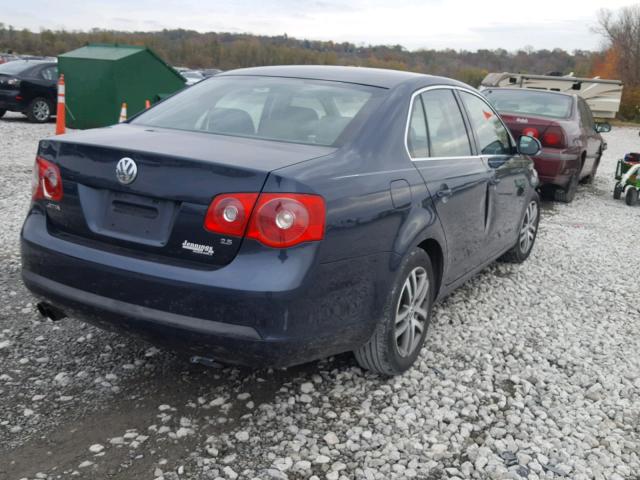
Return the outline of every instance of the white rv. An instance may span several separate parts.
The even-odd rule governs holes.
[[[602,118],[614,118],[619,109],[623,87],[622,81],[616,80],[606,80],[598,78],[584,78],[569,76],[532,75],[508,73],[489,73],[481,83],[480,89],[501,87],[522,88],[557,91],[576,94],[584,98],[591,109],[595,117]]]

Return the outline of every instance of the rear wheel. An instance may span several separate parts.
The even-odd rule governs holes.
[[[398,375],[410,368],[418,356],[425,339],[430,320],[431,309],[435,291],[434,275],[430,258],[424,250],[416,248],[408,256],[395,283],[384,311],[383,317],[369,341],[355,352],[355,356],[361,367],[384,375]]]
[[[639,190],[633,187],[629,187],[627,191],[625,197],[625,201],[627,205],[632,206],[636,205],[638,201],[639,197]]]
[[[537,235],[540,214],[539,201],[537,197],[530,201],[525,210],[520,226],[518,240],[514,246],[499,259],[502,261],[512,263],[522,263],[528,258],[533,248]]]
[[[622,193],[624,189],[622,185],[620,183],[616,183],[614,187],[613,194],[613,198],[617,200],[621,198]]]
[[[564,189],[560,188],[555,190],[555,200],[566,203],[570,203],[574,200],[577,190],[579,182],[579,176],[580,172],[578,170],[570,179],[567,185]]]
[[[27,108],[26,113],[29,121],[36,123],[44,123],[48,121],[51,115],[51,108],[47,100],[43,98],[39,97],[32,100]]]

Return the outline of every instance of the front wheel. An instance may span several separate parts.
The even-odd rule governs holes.
[[[528,258],[533,248],[536,239],[540,217],[539,198],[535,198],[530,201],[525,210],[520,226],[518,240],[515,245],[500,258],[501,261],[512,263],[522,263]]]
[[[622,185],[620,183],[616,183],[616,184],[614,187],[613,194],[613,198],[617,200],[621,198],[622,193],[624,189]]]
[[[398,375],[410,368],[418,356],[425,339],[430,320],[431,309],[435,294],[435,282],[433,270],[429,255],[423,249],[415,248],[407,257],[395,282],[381,320],[374,333],[367,343],[354,352],[356,359],[362,368],[386,375]]]
[[[636,205],[638,203],[639,195],[639,190],[633,187],[629,187],[627,191],[625,197],[625,201],[627,205],[632,206]]]
[[[30,102],[25,113],[30,121],[36,123],[44,123],[48,121],[51,115],[51,108],[47,100],[43,98],[36,98]]]
[[[594,183],[595,178],[602,156],[602,151],[599,151],[595,159],[594,164],[590,173],[589,176],[584,179],[583,183],[587,184],[591,184]]]

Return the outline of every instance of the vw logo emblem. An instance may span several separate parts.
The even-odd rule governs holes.
[[[120,183],[126,185],[132,183],[135,179],[137,175],[137,166],[133,159],[125,157],[118,161],[116,168],[116,177]]]

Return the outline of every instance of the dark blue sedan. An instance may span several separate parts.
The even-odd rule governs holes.
[[[22,231],[23,280],[40,299],[39,311],[54,320],[70,315],[102,326],[135,333],[198,358],[254,366],[287,366],[351,350],[364,368],[386,374],[400,374],[416,360],[427,333],[432,304],[499,257],[519,263],[528,257],[535,241],[539,218],[537,179],[530,157],[541,148],[533,137],[513,138],[491,105],[474,89],[450,79],[397,71],[344,67],[293,66],[252,68],[222,73],[181,92],[123,124],[41,140],[34,170],[33,201]]]

